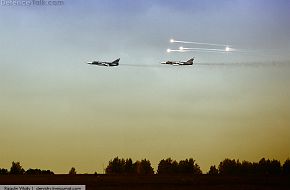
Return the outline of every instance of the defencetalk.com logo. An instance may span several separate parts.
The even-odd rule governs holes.
[[[0,0],[0,6],[5,6],[9,7],[10,6],[63,6],[64,4],[64,0]]]

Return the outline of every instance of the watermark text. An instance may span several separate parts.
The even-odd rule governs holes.
[[[64,4],[64,0],[0,0],[0,6],[5,6],[9,7],[10,6],[63,6]]]

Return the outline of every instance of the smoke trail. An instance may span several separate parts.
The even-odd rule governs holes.
[[[179,50],[198,50],[211,51],[226,52],[236,51],[235,50],[235,49],[227,47],[225,49],[221,49],[207,48],[189,48],[179,47]]]
[[[173,52],[179,52],[183,53],[184,52],[204,52],[219,53],[230,53],[233,51],[228,51],[221,49],[215,49],[199,48],[184,48],[180,49],[167,49],[167,51],[168,53]]]
[[[192,44],[202,45],[217,46],[221,46],[223,47],[232,46],[228,44],[223,44],[209,43],[199,42],[189,41],[185,41],[170,39],[170,43],[177,43]]]

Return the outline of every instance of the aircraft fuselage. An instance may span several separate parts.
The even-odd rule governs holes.
[[[171,61],[161,62],[161,64],[176,65],[193,65],[194,58],[191,59],[185,62],[179,61]]]
[[[119,66],[119,60],[121,59],[118,59],[112,62],[104,62],[98,61],[88,62],[87,64],[95,65],[102,66],[107,66],[107,67],[111,66],[111,67],[115,66]]]

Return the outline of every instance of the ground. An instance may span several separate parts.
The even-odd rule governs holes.
[[[150,176],[120,176],[98,175],[63,175],[41,176],[12,176],[7,176],[0,176],[0,184],[3,185],[7,184],[14,185],[30,185],[34,184],[39,185],[86,185],[86,189],[90,190],[94,189],[103,190],[121,190],[125,189],[158,190],[173,190],[177,189],[186,190],[192,189],[197,190],[249,190],[275,190],[273,189],[290,190],[290,177],[280,176],[258,176],[237,177],[215,176],[210,176],[206,175],[198,176],[156,176],[158,175]]]

